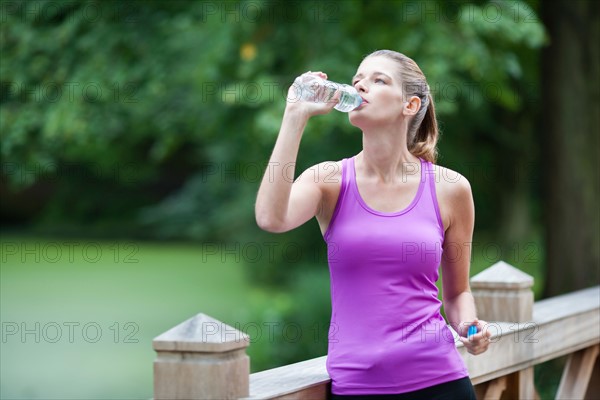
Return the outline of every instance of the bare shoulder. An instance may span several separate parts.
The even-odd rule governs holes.
[[[324,161],[306,169],[298,178],[298,181],[314,185],[319,188],[321,195],[321,199],[316,216],[321,229],[322,233],[326,231],[334,211],[340,192],[342,177],[342,161]]]
[[[452,225],[454,221],[464,221],[471,220],[474,210],[472,192],[470,183],[466,177],[459,173],[443,166],[434,165],[436,193],[440,212],[445,231]]]
[[[438,197],[442,197],[447,200],[456,201],[464,201],[472,197],[471,185],[467,178],[458,172],[442,166],[434,164],[436,190]]]
[[[333,188],[340,185],[342,174],[342,165],[341,161],[324,161],[310,167],[303,171],[301,175],[297,179],[298,182],[306,183],[311,182],[318,185],[321,188],[325,190]]]

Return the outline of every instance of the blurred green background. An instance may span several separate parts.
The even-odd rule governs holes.
[[[2,324],[0,398],[79,399],[151,398],[152,394],[152,338],[201,311],[251,335],[251,369],[257,371],[326,354],[330,307],[326,249],[315,220],[285,235],[262,232],[254,222],[254,199],[279,129],[287,88],[305,70],[325,70],[332,81],[349,82],[363,56],[377,49],[395,49],[415,59],[429,80],[442,132],[439,164],[464,174],[472,185],[476,210],[471,276],[501,259],[534,276],[536,299],[598,284],[598,156],[599,108],[598,3],[584,0],[547,2],[531,1],[69,1],[1,1],[0,18],[1,239],[0,306]],[[319,162],[349,157],[361,150],[361,133],[348,122],[346,114],[335,112],[311,119],[302,141],[295,173]],[[537,386],[543,398],[552,398],[564,359],[536,367]]]

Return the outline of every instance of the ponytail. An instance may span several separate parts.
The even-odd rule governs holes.
[[[427,93],[427,104],[422,103],[421,107],[426,107],[422,121],[416,126],[416,133],[412,141],[409,141],[408,150],[414,155],[432,163],[436,163],[438,154],[437,147],[437,143],[439,136],[439,132],[433,99],[430,93]],[[417,125],[416,116],[412,122]],[[408,138],[412,137],[409,133]]]

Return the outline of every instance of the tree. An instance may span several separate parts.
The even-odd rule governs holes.
[[[301,71],[324,70],[333,81],[348,82],[363,56],[382,47],[401,51],[417,61],[428,79],[442,128],[439,164],[456,170],[472,181],[477,213],[476,230],[492,232],[495,243],[502,235],[517,241],[513,222],[532,196],[518,196],[524,189],[502,179],[505,161],[527,157],[514,143],[516,127],[527,134],[532,115],[522,89],[533,74],[530,60],[544,41],[544,30],[527,2],[365,1],[299,2],[276,1],[254,2],[128,2],[89,0],[79,2],[13,1],[4,3],[0,40],[1,60],[0,137],[2,141],[3,179],[17,187],[50,180],[52,196],[35,199],[46,206],[30,220],[54,228],[68,221],[90,232],[100,223],[106,235],[139,228],[132,233],[163,238],[225,241],[290,240],[310,249],[324,245],[314,223],[277,238],[259,231],[254,220],[253,205],[258,185],[276,137],[284,106],[286,89]],[[296,173],[317,162],[350,156],[360,150],[360,133],[341,112],[312,119],[303,138]],[[277,273],[264,273],[272,277],[287,273],[276,264]],[[0,207],[3,217],[14,211]],[[11,200],[15,208],[28,203]]]
[[[550,36],[551,44],[543,51],[542,66],[543,114],[542,118],[543,134],[542,142],[545,178],[545,213],[547,274],[544,295],[550,296],[598,284],[600,279],[600,249],[599,192],[600,170],[599,166],[600,104],[600,51],[597,45],[600,41],[600,6],[598,2],[581,0],[542,1],[542,17]]]

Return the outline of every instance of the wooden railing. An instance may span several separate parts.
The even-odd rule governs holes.
[[[472,278],[471,286],[480,319],[488,321],[492,343],[485,353],[475,356],[468,354],[460,340],[456,345],[468,368],[471,380],[475,387],[478,399],[538,399],[532,366],[555,358],[569,355],[558,389],[556,399],[600,399],[600,285],[533,303],[532,277],[503,262],[499,262]],[[326,356],[249,375],[249,359],[245,351],[250,338],[243,333],[203,314],[199,314],[155,338],[153,344],[157,357],[154,366],[154,395],[156,399],[326,399],[330,382],[325,366]]]

